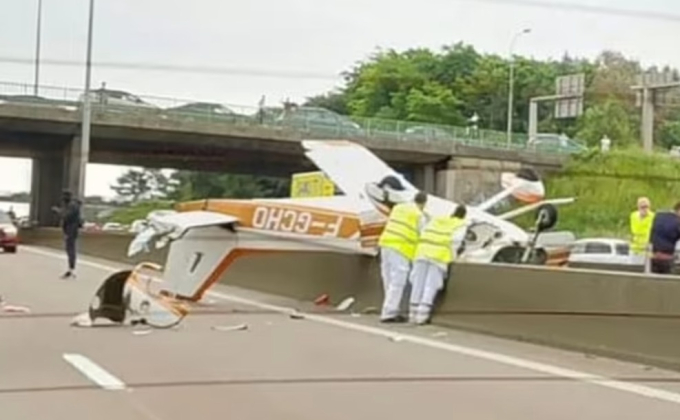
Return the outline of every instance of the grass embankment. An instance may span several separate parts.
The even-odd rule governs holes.
[[[680,198],[680,159],[673,158],[666,154],[645,155],[640,150],[625,150],[606,153],[592,152],[574,157],[561,173],[549,176],[546,180],[546,190],[549,197],[576,197],[577,201],[573,204],[561,206],[557,230],[570,230],[580,237],[604,236],[628,238],[628,222],[630,213],[635,209],[637,197],[646,196],[650,198],[654,210],[669,210]]]
[[[127,207],[120,208],[114,211],[108,221],[128,225],[139,219],[145,219],[149,213],[155,210],[160,210],[173,209],[174,202],[168,201],[143,201]]]

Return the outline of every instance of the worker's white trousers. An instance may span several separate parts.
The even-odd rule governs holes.
[[[436,295],[443,287],[444,283],[444,279],[447,273],[443,268],[436,264],[427,260],[420,259],[415,261],[409,279],[411,286],[409,321],[414,323],[421,324],[429,320]]]
[[[410,267],[410,261],[400,253],[390,248],[380,248],[381,266],[381,274],[383,282],[384,297],[381,314],[381,319],[389,319],[398,316],[400,311],[400,305],[406,284],[407,284]]]

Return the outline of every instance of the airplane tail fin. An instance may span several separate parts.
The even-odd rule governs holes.
[[[342,190],[345,195],[367,199],[366,184],[377,184],[389,177],[395,180],[402,190],[416,191],[416,188],[401,175],[365,147],[349,141],[307,140],[302,142],[307,157],[323,172],[331,179],[336,186]]]
[[[539,202],[545,198],[545,187],[543,182],[538,174],[535,170],[528,168],[522,168],[516,173],[506,172],[501,174],[501,185],[503,189],[499,193],[477,206],[478,209],[488,211],[506,198],[511,196],[523,203],[527,204],[531,204]]]

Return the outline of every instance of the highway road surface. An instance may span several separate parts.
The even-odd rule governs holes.
[[[384,328],[372,316],[314,315],[298,321],[280,312],[293,301],[220,286],[178,329],[137,334],[130,328],[83,329],[68,326],[73,314],[86,309],[92,294],[104,278],[122,265],[88,259],[80,263],[78,280],[59,280],[65,264],[62,254],[23,246],[16,255],[0,254],[0,292],[9,304],[30,306],[30,316],[0,314],[0,419],[5,420],[80,420],[293,419],[297,420],[398,419],[530,420],[534,419],[571,420],[641,419],[670,420],[680,419],[680,374],[579,354],[433,327],[420,328],[404,326]],[[247,331],[221,331],[214,328],[247,323]]]

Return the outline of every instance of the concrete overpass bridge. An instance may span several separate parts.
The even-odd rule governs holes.
[[[66,188],[77,191],[79,187],[81,162],[114,164],[282,176],[315,168],[301,153],[300,141],[304,139],[349,139],[365,145],[394,167],[411,177],[421,188],[439,195],[465,200],[488,185],[497,188],[499,171],[515,170],[524,165],[547,170],[559,169],[566,157],[563,153],[542,153],[519,146],[508,148],[502,143],[490,141],[486,142],[462,137],[446,138],[427,137],[413,138],[399,131],[390,131],[376,123],[359,132],[340,129],[320,134],[312,126],[294,127],[261,121],[252,116],[238,115],[222,117],[131,106],[93,105],[90,150],[82,151],[80,142],[81,114],[77,90],[63,90],[61,94],[53,93],[52,98],[27,101],[0,100],[0,155],[30,158],[34,161],[32,219],[45,226],[51,222],[50,207],[57,202],[60,191]],[[0,83],[0,92],[7,90]]]

